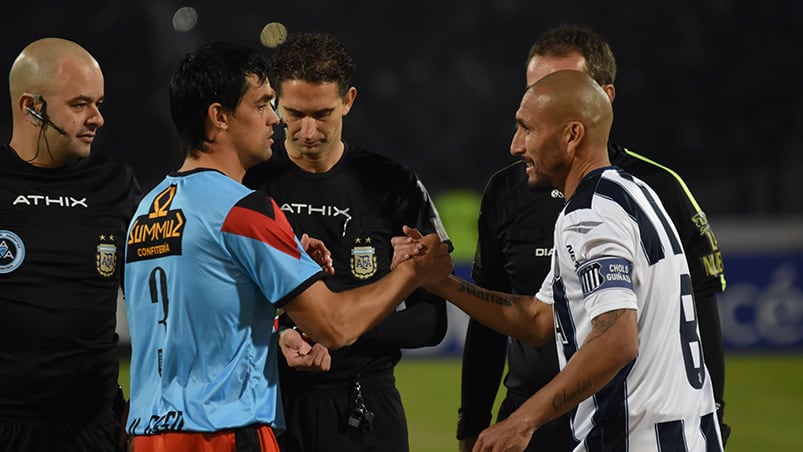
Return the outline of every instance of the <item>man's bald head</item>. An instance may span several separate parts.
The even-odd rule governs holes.
[[[9,75],[9,88],[12,102],[16,101],[22,93],[26,92],[46,95],[53,89],[53,85],[58,83],[60,74],[67,70],[78,67],[87,70],[95,70],[100,72],[100,66],[91,54],[75,42],[59,38],[44,38],[33,42],[24,48],[12,65]]]
[[[612,106],[607,95],[599,85],[586,73],[572,70],[562,70],[547,75],[529,87],[522,102],[522,107],[535,109],[551,120],[555,124],[561,124],[573,121],[580,121],[586,129],[586,139],[592,145],[606,147],[613,118]]]
[[[613,116],[610,101],[600,86],[584,72],[573,70],[561,70],[547,75],[529,87],[523,97],[516,115],[518,127],[511,144],[510,153],[524,162],[529,184],[535,186],[552,186],[562,191],[567,197],[571,196],[578,182],[591,170],[609,165],[607,149],[607,143]]]
[[[9,85],[13,125],[12,137],[9,144],[21,158],[33,165],[51,167],[61,167],[77,159],[88,156],[97,131],[105,122],[99,108],[105,98],[103,74],[98,63],[92,55],[77,43],[62,38],[44,38],[33,42],[23,49],[12,64],[9,74]]]

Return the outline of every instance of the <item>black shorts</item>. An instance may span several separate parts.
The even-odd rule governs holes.
[[[395,386],[395,379],[391,371],[383,375],[361,376],[360,381],[365,408],[374,413],[371,430],[366,432],[350,427],[348,423],[351,407],[351,383],[334,385],[317,385],[313,387],[282,389],[287,430],[278,435],[277,439],[282,452],[368,452],[372,451],[393,452],[409,452],[407,423],[400,395]]]
[[[0,419],[0,452],[51,452],[55,451],[64,452],[119,452],[120,426],[119,416],[110,408],[86,419]]]

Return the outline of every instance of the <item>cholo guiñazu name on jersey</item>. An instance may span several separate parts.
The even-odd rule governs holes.
[[[51,207],[81,207],[88,208],[86,197],[80,198],[75,198],[71,196],[52,196],[32,194],[25,195],[19,194],[13,202],[12,205],[16,206],[21,205]]]
[[[596,290],[615,287],[624,288],[632,290],[631,269],[630,261],[617,257],[604,256],[581,264],[577,269],[577,273],[581,283],[584,297],[586,297]]]
[[[161,257],[169,255],[181,255],[183,231],[185,225],[185,217],[181,209],[170,210],[170,206],[175,196],[177,189],[176,185],[171,185],[155,197],[148,213],[137,217],[130,227],[127,244],[126,262],[131,262]]]

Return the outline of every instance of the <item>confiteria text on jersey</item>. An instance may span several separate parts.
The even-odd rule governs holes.
[[[86,196],[79,199],[68,196],[56,196],[54,197],[43,195],[28,194],[30,195],[18,195],[12,204],[14,206],[22,204],[32,206],[41,206],[48,207],[52,206],[61,207],[76,207],[78,206],[88,208]]]

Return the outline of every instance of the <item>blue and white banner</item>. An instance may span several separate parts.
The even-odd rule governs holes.
[[[785,254],[779,253],[763,254],[727,255],[725,259],[725,272],[728,283],[726,290],[721,296],[719,304],[724,343],[727,350],[767,349],[803,351],[803,252]]]

